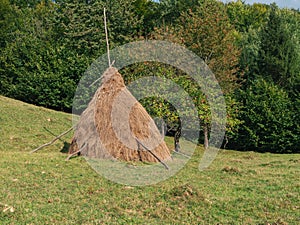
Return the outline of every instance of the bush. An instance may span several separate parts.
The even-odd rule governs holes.
[[[296,111],[294,110],[293,103],[285,91],[272,83],[272,82],[264,80],[262,77],[252,82],[252,83],[246,90],[241,93],[241,97],[244,107],[240,119],[244,121],[230,146],[232,148],[236,148],[242,150],[256,150],[262,152],[267,151],[277,153],[290,153],[299,151],[298,147],[300,143],[299,134],[299,125],[296,124],[295,117]]]
[[[19,78],[17,83],[11,87],[10,92],[7,94],[12,97],[29,103],[54,109],[64,111],[70,111],[75,90],[76,86],[74,81],[66,77],[59,75],[50,73],[46,75],[44,74],[33,74],[30,76],[24,76]]]

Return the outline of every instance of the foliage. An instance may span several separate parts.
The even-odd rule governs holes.
[[[260,39],[259,30],[254,29],[250,28],[248,32],[242,35],[242,37],[239,43],[239,46],[242,46],[241,57],[240,55],[239,61],[239,65],[240,69],[243,73],[244,82],[243,83],[242,87],[247,87],[249,83],[255,79],[256,77],[256,72],[258,68],[258,59],[260,48],[260,44],[261,40]]]
[[[160,10],[159,6],[160,6],[157,2],[146,0],[136,0],[133,2],[134,10],[138,17],[138,21],[142,21],[143,22],[139,24],[139,32],[143,37],[148,38],[148,37],[153,30],[155,26],[159,25],[160,13],[161,15]]]
[[[15,98],[31,103],[48,107],[59,110],[70,111],[72,107],[72,101],[77,84],[85,70],[96,57],[104,53],[106,49],[103,20],[103,8],[106,3],[101,1],[94,1],[89,4],[85,2],[62,2],[58,4],[43,1],[34,6],[19,8],[2,0],[5,7],[15,13],[14,17],[9,14],[4,13],[0,24],[5,32],[0,33],[3,37],[0,60],[0,93]],[[136,35],[138,25],[140,22],[133,13],[133,6],[124,0],[118,3],[111,3],[105,6],[108,8],[110,33],[113,38],[110,39],[112,46],[120,45],[131,40],[132,36]],[[127,10],[122,6],[126,4]]]
[[[242,0],[239,0],[235,1],[231,1],[226,4],[227,12],[228,15],[230,19],[231,23],[239,32],[246,33],[251,29],[258,29],[265,23],[267,16],[268,10],[268,6],[264,4],[259,3],[255,3],[252,5],[247,4],[243,1]]]
[[[240,120],[244,122],[236,134],[237,135],[231,146],[240,149],[255,149],[261,151],[284,152],[298,152],[297,146],[299,142],[298,136],[300,131],[299,126],[299,107],[298,103],[299,95],[299,65],[300,61],[299,54],[299,34],[300,30],[299,23],[299,12],[286,9],[280,9],[273,3],[268,9],[263,23],[257,27],[251,25],[248,30],[244,30],[239,45],[243,47],[239,64],[241,69],[244,70],[245,78],[241,91],[237,92],[237,96],[240,100],[242,104]],[[256,6],[246,6],[239,3],[240,8],[250,7],[254,8]]]
[[[251,149],[261,151],[269,151],[278,153],[287,152],[299,152],[299,146],[300,142],[299,135],[299,125],[295,124],[296,115],[294,113],[293,108],[293,104],[288,95],[288,93],[281,88],[272,83],[261,78],[254,81],[252,83],[245,91],[240,94],[243,102],[243,110],[241,114],[241,120],[245,122],[240,127],[234,143],[234,147],[240,149]]]
[[[31,103],[66,111],[70,109],[76,82],[78,82],[78,74],[76,77],[76,68],[83,68],[80,58],[75,60],[70,58],[72,52],[67,50],[62,46],[57,45],[51,39],[54,34],[51,18],[56,6],[41,3],[35,9],[29,8],[17,11],[18,15],[13,24],[18,27],[12,27],[10,34],[12,40],[7,40],[4,48],[2,49],[0,59],[1,92],[0,93]],[[83,64],[87,64],[83,58]],[[66,67],[65,63],[68,63]]]
[[[201,4],[202,1],[194,0],[188,0],[190,1],[182,0],[160,0],[159,8],[161,17],[161,22],[163,26],[166,25],[174,24],[174,20],[175,21],[180,17],[182,13],[185,13],[192,9],[192,8],[197,7]]]
[[[239,86],[237,74],[238,68],[237,67],[240,51],[235,44],[234,29],[230,24],[225,12],[225,8],[223,4],[212,0],[206,0],[197,5],[187,11],[182,12],[180,17],[170,26],[157,29],[154,38],[168,40],[183,45],[198,55],[210,68],[216,77],[221,86],[222,90],[225,95],[232,93]],[[211,119],[210,108],[204,94],[200,91],[198,86],[190,79],[179,71],[171,73],[174,74],[179,74],[179,81],[181,86],[185,87],[192,98],[197,108],[199,114],[199,118],[203,127],[204,132],[209,129]],[[227,116],[228,121],[227,130],[233,132],[239,123],[236,115],[238,111],[232,110]],[[234,104],[231,101],[228,105]],[[229,97],[226,99],[234,99]]]
[[[256,88],[261,98],[269,94],[276,96],[273,90],[278,90],[278,101],[274,111],[288,107],[288,118],[280,120],[275,116],[273,121],[268,119],[268,127],[278,127],[281,122],[283,136],[279,138],[278,133],[274,134],[269,130],[255,132],[253,139],[264,140],[264,146],[273,146],[268,150],[279,152],[295,150],[298,139],[288,133],[299,134],[300,47],[300,10],[280,9],[275,5],[257,4],[249,5],[242,1],[224,3],[214,0],[163,0],[159,1],[137,0],[133,1],[129,0],[114,1],[98,0],[85,1],[81,0],[58,0],[54,1],[44,0],[0,0],[0,94],[19,99],[34,104],[65,111],[71,111],[72,101],[76,87],[83,74],[91,63],[106,51],[103,18],[103,7],[107,9],[109,36],[111,48],[136,40],[165,39],[185,46],[203,59],[214,73],[222,88],[227,103],[227,138],[235,138],[231,146],[240,146],[238,139],[246,144],[246,128],[254,132],[257,128],[256,124],[246,125],[253,115],[250,107],[258,105],[263,100],[254,98],[253,94]],[[135,65],[124,69],[122,73],[128,82],[150,74],[174,81],[181,86],[189,93],[198,109],[198,115],[203,126],[210,127],[210,109],[205,96],[188,76],[181,71],[166,65],[153,63],[148,65]],[[164,117],[170,127],[178,125],[178,116],[171,104],[160,98],[149,98],[142,101],[147,110],[156,117]],[[252,148],[262,150],[257,141],[251,141],[249,145],[243,144],[243,148],[248,150]],[[261,113],[268,118],[267,107],[273,109],[270,103],[261,108]],[[269,82],[269,86],[258,86],[257,81]],[[278,149],[273,141],[273,136],[278,138]],[[262,120],[262,116],[257,115],[257,119]]]
[[[287,10],[279,10],[276,5],[272,5],[266,26],[262,30],[260,35],[261,41],[260,49],[258,59],[258,69],[257,74],[261,75],[268,79],[270,79],[278,85],[290,91],[295,90],[293,86],[299,87],[300,77],[300,18],[295,12]]]

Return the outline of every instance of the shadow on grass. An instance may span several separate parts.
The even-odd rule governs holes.
[[[64,144],[61,150],[59,151],[62,153],[63,153],[67,154],[69,150],[70,144],[71,143],[69,143],[65,141],[64,140]]]

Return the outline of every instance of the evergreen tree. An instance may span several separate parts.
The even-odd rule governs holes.
[[[263,28],[260,35],[261,42],[258,60],[258,70],[256,71],[257,75],[263,76],[266,79],[272,80],[276,84],[284,88],[288,91],[294,90],[293,85],[299,87],[300,65],[300,21],[291,10],[280,10],[274,3],[271,8],[267,24]]]

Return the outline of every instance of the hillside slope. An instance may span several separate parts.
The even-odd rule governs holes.
[[[197,149],[195,155],[184,168],[175,176],[166,181],[153,186],[139,187],[129,187],[116,184],[102,177],[93,170],[83,158],[76,157],[69,161],[65,161],[66,154],[61,152],[65,144],[69,142],[72,134],[63,138],[54,145],[46,148],[34,154],[29,154],[30,150],[50,140],[55,136],[72,126],[71,115],[34,106],[0,96],[0,155],[0,224],[184,224],[300,224],[300,186],[299,182],[300,166],[300,155],[288,155],[260,154],[252,152],[221,151],[216,159],[208,170],[200,172],[198,168],[199,159],[204,150],[200,147]]]
[[[1,123],[0,131],[1,141],[0,150],[5,151],[10,150],[29,151],[38,146],[49,141],[62,132],[72,126],[72,116],[69,114],[58,112],[41,107],[34,106],[23,102],[0,96],[0,125]],[[70,142],[71,135],[63,138],[63,141]],[[60,147],[63,142],[61,141],[54,148]]]

